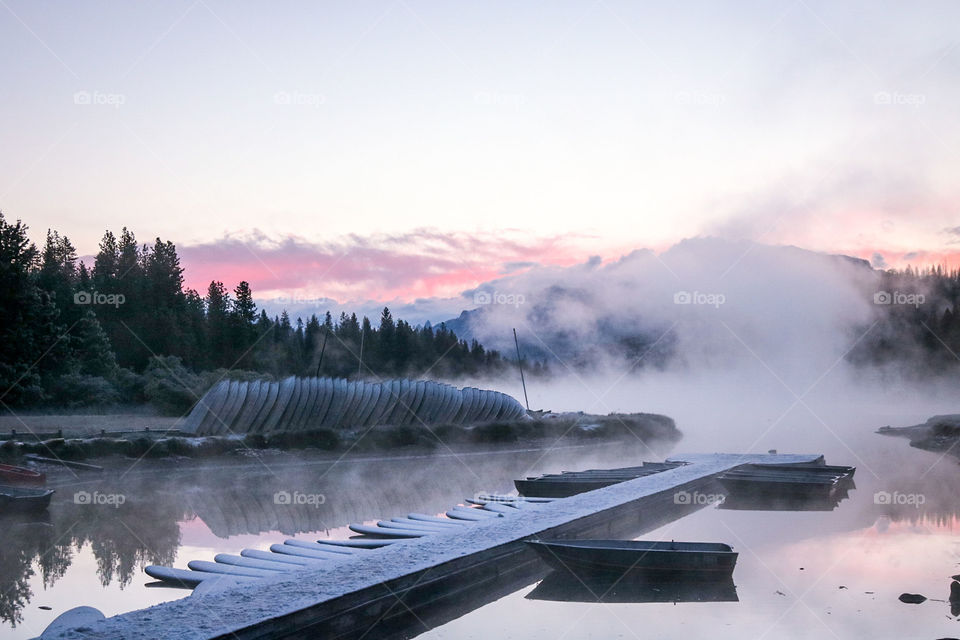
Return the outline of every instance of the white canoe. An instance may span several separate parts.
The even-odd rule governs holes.
[[[419,531],[388,528],[359,524],[352,524],[348,527],[353,531],[360,534],[391,538],[418,538],[436,532],[428,531]]]
[[[188,568],[194,571],[200,572],[221,574],[233,576],[254,577],[268,577],[276,574],[273,570],[268,570],[248,568],[200,560],[193,560],[188,562]]]
[[[213,560],[217,563],[241,567],[266,570],[277,572],[288,572],[296,570],[304,565],[295,565],[287,563],[276,562],[272,560],[263,560],[228,554],[221,553],[216,555]]]
[[[179,569],[156,565],[149,565],[143,569],[147,575],[159,580],[179,586],[188,587],[194,587],[206,580],[213,580],[224,578],[224,574],[219,574]],[[253,579],[247,576],[233,576],[242,579]]]

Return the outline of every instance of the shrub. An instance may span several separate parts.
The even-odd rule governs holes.
[[[172,356],[160,357],[156,356],[151,358],[144,374],[145,383],[144,390],[145,397],[161,412],[168,415],[181,415],[190,409],[201,394],[199,390],[203,383],[200,378],[186,369],[179,358]]]
[[[70,373],[54,378],[48,387],[49,403],[58,406],[70,408],[93,406],[106,406],[116,404],[120,399],[120,395],[112,383],[103,377],[86,375],[77,373]]]
[[[120,402],[128,404],[144,404],[147,400],[145,393],[146,380],[145,376],[136,373],[130,369],[120,368],[115,373],[114,384],[120,396]]]

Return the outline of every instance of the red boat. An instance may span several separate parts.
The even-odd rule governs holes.
[[[46,479],[45,474],[31,469],[5,464],[0,464],[0,484],[36,486],[44,486]]]

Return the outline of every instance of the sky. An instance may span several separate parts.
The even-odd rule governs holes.
[[[213,0],[114,3],[0,0],[0,210],[29,224],[36,241],[51,227],[70,237],[82,255],[92,255],[105,229],[132,228],[140,240],[173,239],[182,255],[187,284],[203,291],[210,280],[249,281],[261,299],[418,302],[459,295],[486,281],[539,264],[567,266],[592,260],[613,261],[637,248],[665,251],[685,238],[708,236],[860,256],[881,267],[944,263],[960,266],[960,214],[958,209],[960,5],[954,2],[548,2],[220,2]]]

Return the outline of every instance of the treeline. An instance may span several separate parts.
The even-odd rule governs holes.
[[[174,243],[157,239],[152,245],[140,244],[126,227],[118,237],[107,230],[91,267],[81,262],[69,238],[49,230],[43,248],[37,250],[21,221],[9,224],[0,212],[0,394],[0,402],[14,408],[47,405],[69,406],[151,401],[170,410],[182,409],[227,369],[247,378],[261,376],[316,375],[369,378],[401,376],[453,377],[502,373],[510,365],[500,354],[474,341],[468,344],[444,326],[412,326],[384,309],[376,325],[354,314],[291,320],[286,311],[273,319],[255,305],[249,283],[240,281],[231,291],[220,281],[211,282],[204,296],[184,287],[183,272]]]
[[[919,375],[934,374],[960,367],[960,270],[937,266],[920,269],[887,270],[879,273],[879,285],[873,300],[879,314],[876,324],[871,327],[863,327],[863,334],[849,355],[850,361],[860,365],[903,365]]]

